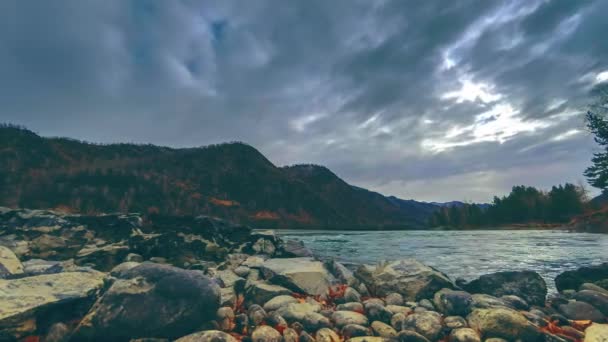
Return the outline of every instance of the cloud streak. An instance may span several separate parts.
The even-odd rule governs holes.
[[[438,201],[464,199],[487,202],[495,194],[507,193],[513,184],[526,184],[544,187],[560,182],[581,180],[594,148],[591,137],[585,132],[581,114],[592,86],[608,81],[608,45],[601,40],[608,27],[603,14],[608,12],[608,3],[600,0],[570,1],[379,1],[350,0],[293,2],[281,1],[114,1],[64,0],[43,2],[27,1],[0,2],[0,120],[26,125],[44,135],[62,135],[101,142],[133,141],[178,146],[194,146],[239,139],[256,146],[278,165],[306,162],[324,164],[353,184],[403,197]]]

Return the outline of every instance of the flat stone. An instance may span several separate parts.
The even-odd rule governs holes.
[[[312,258],[287,258],[283,259],[270,259],[265,261],[261,268],[264,277],[271,282],[288,288],[294,291],[311,295],[323,295],[327,293],[330,286],[334,281],[333,277],[324,266],[322,262],[313,260]]]

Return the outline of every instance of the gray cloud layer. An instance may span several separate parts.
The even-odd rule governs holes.
[[[506,193],[514,183],[546,187],[560,182],[580,180],[594,148],[581,116],[591,86],[608,78],[607,1],[531,0],[501,1],[369,1],[365,0],[307,1],[115,1],[71,0],[49,1],[0,1],[0,120],[22,124],[42,134],[67,136],[101,142],[129,141],[188,146],[240,139],[257,147],[278,165],[305,162],[324,164],[351,183],[409,199],[490,201],[492,195]]]

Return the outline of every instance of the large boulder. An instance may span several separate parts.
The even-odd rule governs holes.
[[[265,278],[271,282],[288,288],[293,291],[313,295],[325,295],[335,279],[324,266],[322,262],[309,258],[303,257],[301,258],[269,259],[265,261],[261,267],[261,270]]]
[[[12,340],[36,333],[39,325],[45,325],[52,315],[57,318],[73,319],[85,314],[88,309],[93,303],[104,282],[105,274],[98,272],[70,272],[64,273],[42,275],[10,280],[0,280],[0,340]]]
[[[471,293],[479,293],[491,295],[497,297],[508,295],[514,295],[523,299],[528,303],[532,305],[544,306],[547,293],[547,287],[545,281],[538,273],[531,271],[510,271],[506,272],[500,272],[484,275],[463,286],[465,290]]]
[[[555,279],[556,289],[561,292],[565,290],[578,290],[581,285],[585,283],[596,283],[608,279],[608,263],[604,263],[602,264],[593,266],[583,267],[576,270],[566,271],[560,274]]]
[[[582,290],[577,293],[572,297],[578,301],[586,302],[592,305],[602,313],[603,315],[608,316],[608,294],[591,290]]]
[[[23,274],[24,270],[23,266],[20,261],[15,254],[8,248],[0,245],[0,279],[7,278]]]
[[[426,298],[432,298],[435,292],[443,288],[453,288],[454,286],[451,280],[444,274],[431,267],[425,265],[413,259],[406,259],[380,264],[376,266],[362,265],[355,272],[356,277],[364,283],[371,293],[377,296],[382,297],[394,292],[401,294],[407,300],[414,301]]]
[[[479,332],[484,339],[493,338],[502,338],[511,341],[519,340],[524,341],[535,341],[539,335],[538,329],[531,323],[527,320],[525,316],[517,311],[510,309],[496,307],[498,308],[479,309],[475,309],[467,317],[469,327]]]
[[[121,273],[121,278],[117,279],[106,293],[99,299],[80,323],[75,332],[75,338],[85,340],[112,340],[119,341],[134,338],[151,336],[167,338],[176,338],[188,334],[204,323],[213,319],[220,304],[220,290],[218,285],[199,271],[188,271],[162,264],[145,263]]]

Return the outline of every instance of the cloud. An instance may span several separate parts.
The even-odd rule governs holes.
[[[600,0],[566,1],[443,1],[353,0],[290,2],[264,0],[252,2],[195,0],[154,2],[69,0],[43,2],[27,1],[0,1],[0,16],[4,29],[0,31],[0,120],[26,125],[44,135],[61,135],[102,142],[130,141],[179,146],[193,146],[240,139],[253,144],[278,165],[306,162],[325,164],[349,182],[399,196],[441,201],[460,199],[486,201],[518,184],[549,186],[548,182],[578,181],[595,148],[581,117],[592,87],[607,80],[608,46],[600,41],[608,27],[605,19],[608,3]],[[546,175],[538,170],[549,164]]]

